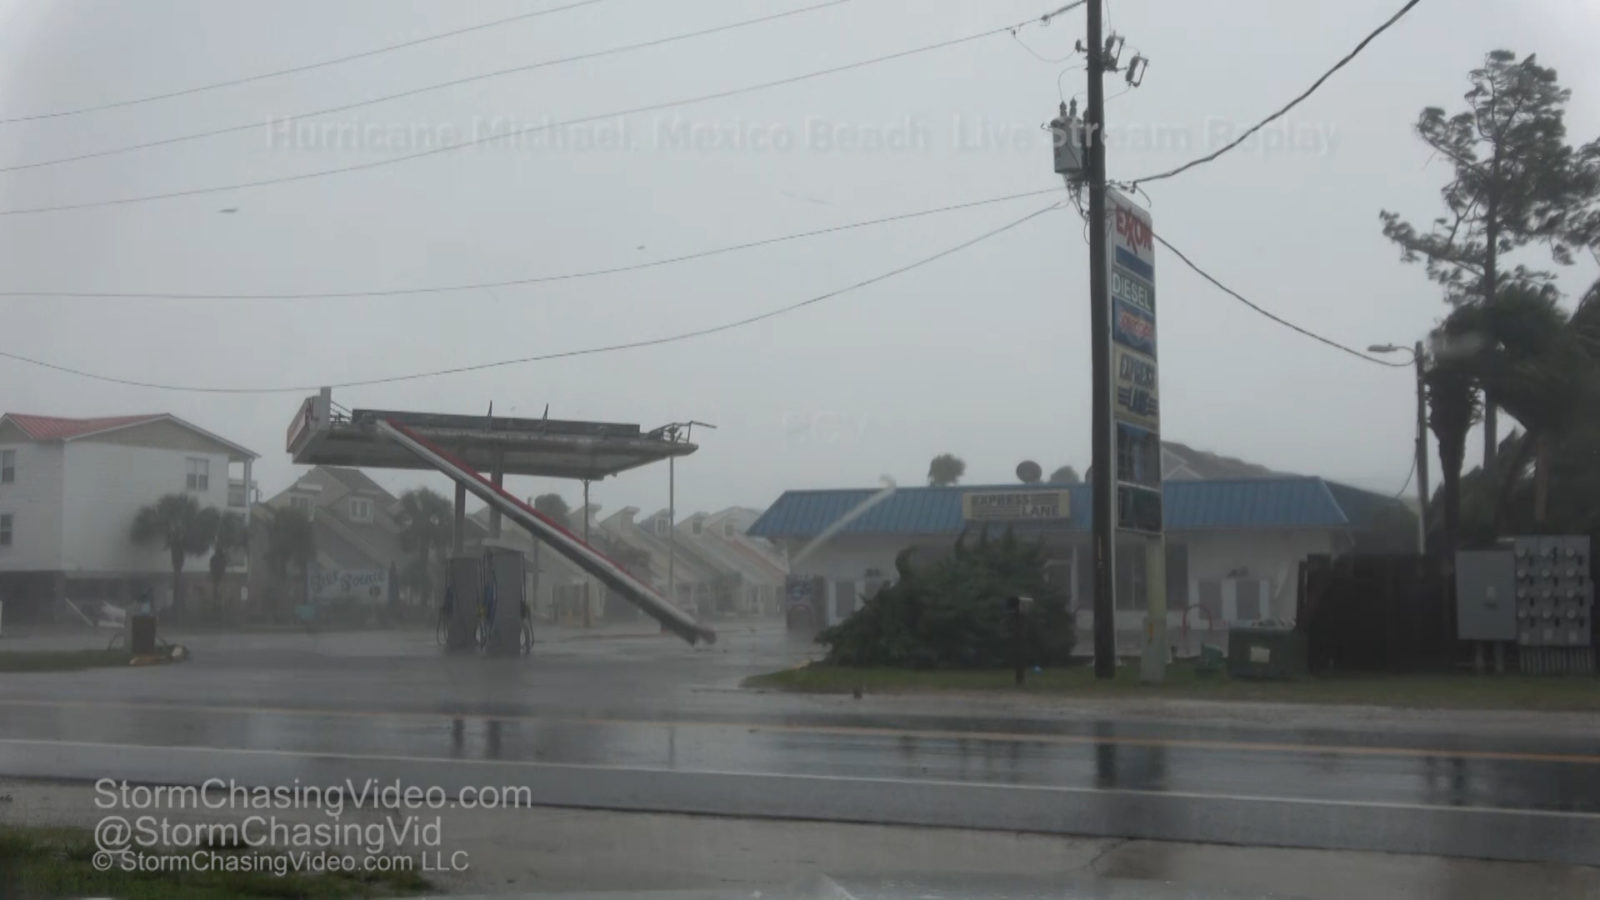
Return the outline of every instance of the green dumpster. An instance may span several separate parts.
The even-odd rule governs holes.
[[[1234,678],[1257,679],[1290,679],[1304,676],[1308,672],[1306,642],[1303,632],[1290,628],[1245,627],[1230,627],[1228,634],[1228,674]]]

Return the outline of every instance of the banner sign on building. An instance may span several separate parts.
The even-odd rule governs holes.
[[[1112,402],[1116,456],[1116,503],[1118,528],[1157,535],[1162,531],[1162,515],[1159,384],[1156,332],[1156,299],[1154,279],[1154,236],[1149,213],[1115,190],[1107,189],[1108,304],[1112,341]]]
[[[1070,495],[1069,491],[1045,490],[1040,491],[977,492],[964,494],[962,498],[963,519],[967,521],[1032,521],[1066,519],[1070,518]]]
[[[308,593],[310,603],[350,602],[366,604],[382,604],[387,601],[389,574],[386,569],[356,570],[327,569],[313,566],[308,572]]]

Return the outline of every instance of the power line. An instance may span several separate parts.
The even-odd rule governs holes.
[[[525,364],[657,346],[689,340],[732,330],[787,314],[901,275],[962,251],[1013,229],[1059,207],[1059,201],[931,255],[841,288],[757,314],[708,327],[654,338],[441,369],[328,384],[247,388],[214,387],[157,383],[105,375],[2,351],[0,357],[101,382],[152,389],[205,394],[275,394],[314,391],[323,387],[350,388],[402,382]]]
[[[581,61],[616,55],[765,23],[847,3],[851,0],[829,0],[813,5],[727,24],[577,55],[543,61],[450,80],[373,98],[274,119],[269,123],[273,126],[343,112],[495,78]],[[252,122],[172,137],[56,158],[0,167],[0,173],[25,170],[113,156],[136,151],[258,129],[262,127],[260,122]]]
[[[1403,7],[1376,29],[1370,33],[1347,54],[1321,76],[1307,89],[1284,106],[1246,131],[1233,141],[1211,153],[1188,162],[1172,170],[1135,179],[1132,184],[1146,183],[1171,178],[1190,169],[1212,161],[1235,148],[1259,130],[1287,113],[1314,93],[1333,75],[1349,63],[1375,39],[1397,22],[1421,1],[1409,0]]]
[[[0,125],[66,117],[130,106],[195,94],[313,70],[366,58],[447,38],[596,4],[603,0],[580,0],[566,5],[524,13],[353,54],[294,67],[157,94],[71,109],[0,119]]]
[[[1394,495],[1394,499],[1400,499],[1406,492],[1409,488],[1416,471],[1416,457],[1413,453],[1411,464],[1405,481],[1402,486]]]
[[[1410,362],[1392,362],[1359,351],[1297,325],[1259,306],[1222,283],[1191,260],[1162,236],[1152,230],[1152,237],[1170,251],[1189,268],[1216,287],[1254,311],[1274,322],[1321,343],[1368,361],[1384,366],[1398,368],[1412,366]],[[1087,212],[1079,201],[1074,197],[1078,212],[1084,218],[1086,229],[1089,224]]]
[[[1391,362],[1359,351],[1297,325],[1261,307],[1222,283],[1195,263],[1159,234],[1152,232],[1154,238],[1191,269],[1220,290],[1272,321],[1328,346],[1364,360],[1387,367],[1408,368],[1413,364],[1409,362]]]
[[[1059,58],[1052,58],[1044,56],[1029,46],[1014,30],[1011,35],[1018,45],[1029,54],[1041,62],[1048,64],[1059,64],[1068,61],[1076,55],[1075,51]]]
[[[1034,23],[1034,18],[1021,23],[990,29],[913,48],[797,75],[687,98],[644,105],[571,119],[516,128],[469,140],[460,141],[411,153],[334,168],[228,184],[103,200],[34,207],[0,209],[0,216],[13,216],[125,205],[160,200],[197,196],[311,180],[341,174],[378,168],[520,136],[638,114],[692,105],[757,92],[964,44],[1008,32],[1013,28]]]
[[[333,292],[257,293],[96,292],[92,291],[0,291],[0,297],[50,299],[133,299],[245,301],[252,300],[352,299],[462,292],[567,281],[647,270],[766,246],[916,218],[969,209],[1025,198],[1057,193],[1061,189],[1057,187],[982,199],[772,237],[639,263],[573,272],[498,281],[392,289]]]

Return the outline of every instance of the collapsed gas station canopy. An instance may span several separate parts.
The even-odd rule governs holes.
[[[374,410],[343,411],[332,403],[330,390],[306,399],[288,431],[287,449],[297,464],[422,470],[435,468],[378,432],[378,421],[400,425],[479,472],[596,480],[644,465],[693,453],[698,448],[672,425],[647,431],[634,424]]]

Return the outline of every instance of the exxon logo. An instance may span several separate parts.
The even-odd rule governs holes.
[[[1153,232],[1149,224],[1139,217],[1131,210],[1118,205],[1114,209],[1114,229],[1122,243],[1141,256],[1146,256],[1153,252]]]

